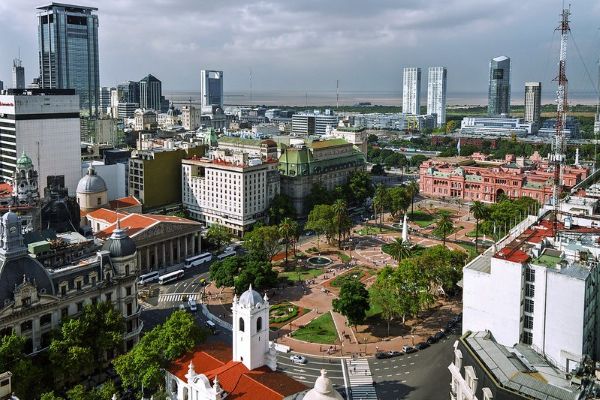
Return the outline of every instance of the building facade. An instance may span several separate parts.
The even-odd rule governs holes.
[[[62,176],[66,187],[73,194],[80,177],[80,162],[81,158],[80,137],[79,98],[73,90],[27,89],[23,90],[9,89],[0,96],[0,134],[4,143],[2,154],[0,154],[0,178],[9,182],[14,173],[18,156],[24,152],[30,156],[39,175],[41,188],[48,186],[48,178],[54,176]]]
[[[128,193],[141,201],[145,210],[151,209],[181,202],[181,159],[195,156],[202,157],[207,147],[202,146],[174,149],[163,149],[137,150],[133,152],[129,162]]]
[[[446,67],[429,67],[428,72],[427,110],[428,115],[436,114],[437,120],[437,126],[440,126],[446,123],[446,109],[447,75],[447,71]]]
[[[139,101],[141,109],[150,109],[160,113],[161,107],[162,87],[162,83],[157,78],[150,74],[145,77],[139,82]]]
[[[98,17],[95,13],[98,8],[71,5],[56,3],[52,3],[47,6],[39,7],[38,18],[39,61],[40,71],[40,88],[74,89],[80,97],[80,107],[82,112],[90,116],[98,114],[100,89],[99,78],[98,31]]]
[[[107,115],[110,113],[111,101],[111,94],[114,89],[115,91],[115,88],[109,87],[101,87],[100,91],[99,106],[99,114],[102,115]]]
[[[203,112],[207,112],[212,113],[213,106],[219,106],[222,110],[224,102],[223,81],[223,71],[209,70],[201,70],[201,104]]]
[[[12,88],[19,89],[25,89],[25,73],[24,68],[20,59],[13,59],[12,76]]]
[[[549,201],[553,192],[553,166],[537,154],[528,159],[507,155],[505,160],[488,160],[486,156],[476,153],[469,157],[459,157],[430,159],[422,163],[419,169],[419,175],[420,193],[426,197],[453,199],[467,202],[476,201],[494,203],[501,195],[510,198],[530,197],[543,204]],[[574,165],[563,167],[563,186],[569,188],[584,180],[589,174],[589,168]]]
[[[488,115],[493,116],[498,116],[503,114],[510,115],[510,101],[511,97],[510,76],[511,69],[510,58],[505,56],[500,56],[492,59],[489,66],[489,80],[488,103]]]
[[[527,122],[520,118],[512,118],[505,116],[499,116],[497,117],[464,117],[461,121],[461,134],[474,135],[487,135],[511,137],[516,136],[523,137],[535,132],[535,123]]]
[[[403,95],[402,112],[406,114],[420,115],[421,87],[421,69],[415,67],[403,68]]]
[[[184,207],[189,213],[191,217],[202,222],[206,225],[219,224],[229,229],[232,233],[241,237],[257,222],[266,220],[268,208],[272,200],[280,191],[280,179],[276,159],[263,160],[259,157],[251,159],[247,153],[221,149],[213,150],[210,158],[196,158],[182,160],[182,202]]]
[[[5,334],[13,333],[26,337],[26,352],[33,353],[48,347],[53,332],[65,319],[74,317],[81,313],[85,305],[104,301],[111,303],[125,317],[124,349],[130,349],[138,340],[142,327],[139,317],[141,309],[137,302],[137,285],[138,268],[135,245],[124,230],[118,229],[106,242],[104,248],[99,248],[92,239],[87,239],[77,233],[59,234],[52,241],[43,239],[26,245],[20,227],[21,219],[11,211],[2,216],[0,224],[0,284],[0,333]]]
[[[181,109],[181,116],[182,126],[187,130],[197,130],[201,125],[201,110],[191,105],[184,105]]]
[[[330,110],[326,110],[325,113],[316,112],[310,113],[307,112],[303,113],[297,113],[292,116],[292,135],[298,135],[302,136],[311,135],[322,135],[326,134],[328,128],[334,128],[338,125],[339,117],[333,114]]]
[[[306,209],[306,200],[315,184],[320,184],[329,191],[334,190],[336,186],[345,184],[352,173],[364,170],[366,165],[366,158],[356,147],[342,139],[331,139],[333,140],[314,141],[304,145],[289,146],[283,149],[279,162],[279,169],[281,176],[281,193],[287,195],[291,200],[297,215],[306,215],[310,210]]]
[[[531,123],[539,123],[541,115],[541,90],[542,86],[541,82],[525,82],[525,102],[524,121]]]

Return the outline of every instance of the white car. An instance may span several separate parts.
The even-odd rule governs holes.
[[[291,357],[290,355],[290,360],[292,363],[299,364],[305,364],[307,361],[305,357],[298,355],[292,355]]]
[[[194,312],[197,311],[197,305],[196,300],[192,299],[191,298],[188,302],[189,307],[190,311]]]

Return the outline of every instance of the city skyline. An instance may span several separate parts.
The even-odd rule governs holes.
[[[505,54],[512,59],[512,85],[520,89],[525,81],[541,81],[547,89],[553,87],[558,41],[552,30],[558,23],[561,2],[557,1],[554,7],[541,0],[526,2],[511,2],[510,13],[490,15],[495,5],[471,0],[416,2],[410,4],[381,1],[367,7],[362,3],[295,4],[268,2],[231,2],[226,5],[214,4],[207,6],[184,0],[168,4],[156,0],[141,9],[130,3],[103,0],[76,2],[81,5],[97,7],[101,23],[99,29],[100,84],[109,86],[150,73],[161,78],[165,91],[200,91],[200,70],[213,68],[224,71],[228,78],[225,83],[224,92],[250,91],[250,70],[252,70],[252,86],[255,91],[288,90],[335,90],[336,80],[340,80],[340,91],[402,91],[402,68],[414,65],[446,65],[451,74],[448,83],[448,93],[485,93],[487,89],[487,66],[489,59],[498,54]],[[0,80],[10,81],[11,59],[17,56],[20,47],[28,85],[38,70],[37,53],[36,8],[46,3],[30,0],[23,1],[7,0],[0,5],[0,33],[12,39],[0,42],[0,51],[7,56],[0,69]],[[596,22],[600,16],[600,5],[591,0],[574,2],[572,9],[573,35],[593,80],[600,39]],[[571,93],[594,91],[577,51],[570,51],[568,75]],[[148,23],[135,23],[143,17]],[[529,18],[535,12],[536,19]]]

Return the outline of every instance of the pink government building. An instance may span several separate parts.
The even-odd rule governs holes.
[[[484,154],[476,153],[468,157],[458,157],[436,158],[425,161],[421,164],[419,173],[420,181],[420,194],[429,197],[461,200],[466,202],[477,201],[494,203],[500,195],[505,195],[512,199],[524,196],[532,198],[543,204],[551,198],[553,182],[553,166],[536,152],[529,158],[506,155],[505,160],[492,160]],[[563,185],[567,190],[586,178],[589,173],[589,168],[579,165],[564,166],[563,177]]]

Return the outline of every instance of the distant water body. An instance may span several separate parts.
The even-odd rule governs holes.
[[[336,106],[336,91],[314,91],[254,91],[251,95],[248,91],[226,92],[224,101],[226,105],[254,105],[277,106]],[[393,91],[344,91],[339,93],[339,106],[349,106],[359,103],[369,102],[373,105],[400,106],[402,102],[401,92]],[[447,102],[448,106],[471,105],[487,105],[487,93],[448,93]],[[197,105],[200,101],[199,91],[165,91],[165,97],[176,104],[181,105],[190,102]],[[568,101],[572,105],[581,104],[594,105],[597,101],[596,93],[591,92],[570,92]],[[522,105],[524,101],[524,93],[514,92],[511,95],[513,105]],[[555,92],[549,92],[542,95],[542,104],[555,103]],[[426,100],[426,90],[422,95],[423,106]]]

